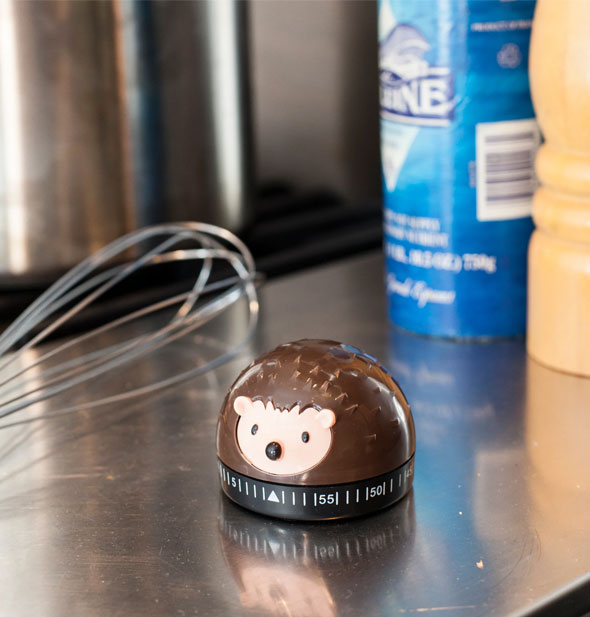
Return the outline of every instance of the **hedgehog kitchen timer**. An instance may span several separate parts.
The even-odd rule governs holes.
[[[257,512],[286,519],[307,520],[326,520],[363,515],[389,506],[407,494],[412,485],[415,444],[414,424],[408,403],[398,384],[377,360],[354,347],[332,341],[302,340],[282,345],[257,359],[240,374],[225,399],[218,423],[217,442],[219,469],[223,490],[232,501]]]

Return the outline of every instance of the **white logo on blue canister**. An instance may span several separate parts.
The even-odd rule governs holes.
[[[380,96],[381,112],[384,117],[401,122],[426,126],[447,126],[452,119],[455,102],[453,77],[449,67],[439,66],[431,66],[424,57],[426,53],[431,47],[424,35],[414,26],[407,24],[397,24],[380,44]]]

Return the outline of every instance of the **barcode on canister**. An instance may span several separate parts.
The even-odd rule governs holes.
[[[481,221],[506,220],[525,217],[531,214],[532,197],[537,185],[534,169],[534,160],[541,141],[538,123],[533,119],[485,123],[476,124],[476,171],[477,219]]]

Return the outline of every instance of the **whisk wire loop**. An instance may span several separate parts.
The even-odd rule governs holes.
[[[223,364],[242,351],[247,344],[256,326],[259,308],[255,280],[256,273],[253,258],[244,243],[228,230],[205,223],[187,222],[163,224],[141,229],[121,237],[81,262],[58,280],[22,313],[0,337],[0,376],[0,406],[0,419],[103,375],[109,375],[122,366],[154,352],[205,325],[245,296],[249,318],[241,340],[229,342],[229,349],[208,362],[148,384],[57,410],[52,410],[21,420],[0,424],[0,428],[84,409],[89,409],[151,392],[202,374]],[[26,352],[39,344],[98,299],[140,269],[160,264],[171,264],[193,260],[199,267],[195,282],[189,290],[142,307],[55,346],[28,363],[25,358]],[[130,336],[122,342],[100,345],[106,333],[172,307],[179,305],[167,322],[144,333]],[[235,274],[218,281],[210,281],[215,260],[225,261]],[[143,245],[156,241],[155,245],[129,263],[108,264],[131,250],[140,251]],[[67,351],[71,353],[84,343],[84,350],[74,358],[70,358],[41,369],[49,360],[56,360]],[[11,374],[5,375],[13,364],[17,367]],[[196,244],[198,248],[185,248],[189,243]],[[57,314],[53,322],[46,322]]]

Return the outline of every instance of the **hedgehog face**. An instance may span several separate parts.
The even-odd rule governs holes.
[[[238,396],[234,403],[234,411],[240,416],[237,426],[237,442],[242,455],[251,465],[264,472],[276,475],[295,475],[311,469],[319,464],[329,451],[332,443],[332,427],[336,420],[336,416],[332,410],[309,407],[301,411],[298,405],[289,410],[278,409],[270,402],[265,406],[262,400],[254,401],[248,397]]]

